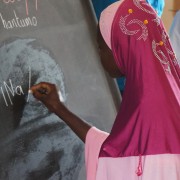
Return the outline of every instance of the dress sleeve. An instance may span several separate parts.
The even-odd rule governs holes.
[[[98,163],[98,158],[100,150],[102,144],[109,134],[94,127],[92,127],[88,132],[86,136],[85,147],[85,156],[86,172],[87,180],[95,180],[96,176],[96,172]]]

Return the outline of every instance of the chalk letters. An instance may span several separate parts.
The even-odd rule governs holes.
[[[8,20],[5,20],[1,13],[0,14],[1,21],[3,25],[3,26],[5,29],[20,28],[31,26],[37,26],[37,20],[35,16],[31,18],[29,17],[28,17],[24,19],[19,19],[19,18],[14,10],[14,18],[10,20],[6,21]]]
[[[17,2],[26,4],[25,5],[26,13],[26,17],[24,18],[20,18],[18,14],[17,14],[15,10],[13,10],[13,18],[8,20],[4,17],[3,13],[0,12],[0,20],[3,26],[3,28],[9,30],[15,28],[23,28],[33,26],[31,27],[36,27],[38,25],[37,18],[34,16],[30,16],[29,13],[29,7],[28,0],[3,0],[3,3],[7,5],[8,7],[10,3],[11,4],[15,4]],[[34,6],[37,12],[38,8],[38,3],[37,1],[39,0],[34,0]]]
[[[6,106],[13,105],[13,103],[12,98],[17,95],[20,96],[24,95],[25,94],[23,90],[22,85],[17,85],[13,84],[12,80],[10,78],[6,83],[5,81],[1,84],[3,84],[0,88],[0,93],[1,91],[0,95],[2,94],[4,101],[4,102]],[[30,88],[31,84],[31,70],[29,67],[29,73],[28,88]],[[28,99],[27,97],[27,103],[29,100],[29,95],[27,92]]]

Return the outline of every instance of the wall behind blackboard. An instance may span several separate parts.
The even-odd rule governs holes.
[[[28,95],[28,90],[30,86],[41,81],[48,81],[56,84],[60,90],[66,105],[74,112],[94,125],[104,130],[109,130],[116,114],[116,109],[112,94],[105,74],[101,67],[96,47],[95,32],[96,27],[92,17],[88,2],[81,1],[63,0],[1,0],[0,3],[0,125],[0,179],[7,180],[12,180],[16,179],[21,180],[56,180],[60,179],[65,180],[85,180],[84,169],[84,160],[83,155],[84,147],[82,143],[66,125],[54,115],[50,113],[43,105],[32,97]]]

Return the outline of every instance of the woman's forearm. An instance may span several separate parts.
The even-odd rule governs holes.
[[[66,108],[66,107],[62,109],[62,106],[59,107],[57,106],[55,111],[54,112],[57,116],[63,120],[73,131],[84,143],[86,138],[87,133],[92,126],[74,114]]]
[[[45,82],[41,82],[43,83],[40,83],[31,87],[30,92],[31,90],[33,94],[35,98],[36,98],[44,104],[49,110],[50,111],[54,113],[66,123],[76,134],[84,143],[86,138],[87,133],[91,127],[91,125],[90,125],[78,117],[66,108],[63,103],[59,100],[59,97],[56,86],[53,84]]]

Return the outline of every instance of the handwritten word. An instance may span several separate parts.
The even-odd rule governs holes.
[[[23,90],[21,86],[16,86],[14,90],[11,79],[9,79],[9,81],[10,87],[6,82],[2,83],[4,84],[5,90],[9,99],[9,100],[12,106],[13,104],[10,94],[11,94],[14,98],[15,94],[20,95],[24,95],[24,94]],[[2,87],[1,86],[1,91],[3,95],[3,96],[6,106],[8,106],[8,104],[4,91]]]
[[[19,85],[14,87],[11,79],[9,79],[9,83],[5,82],[4,80],[3,84],[4,85],[0,87],[0,90],[3,96],[4,101],[6,106],[9,106],[9,102],[12,106],[13,105],[12,98],[16,95],[20,96],[25,94],[21,85]],[[31,71],[29,67],[29,88],[30,90],[31,82]],[[29,101],[29,93],[28,95],[27,102]]]
[[[28,0],[25,0],[25,5],[27,17],[29,14],[29,5]],[[20,2],[22,0],[3,0],[4,3],[8,4],[12,3],[12,4],[16,2],[16,1]],[[38,0],[35,0],[35,7],[37,11],[38,9]]]
[[[31,26],[37,26],[37,19],[34,15],[32,18],[28,17],[24,19],[21,19],[17,16],[15,10],[14,12],[14,18],[10,20],[5,20],[0,12],[0,15],[1,21],[3,25],[4,28],[6,29],[21,28]]]

